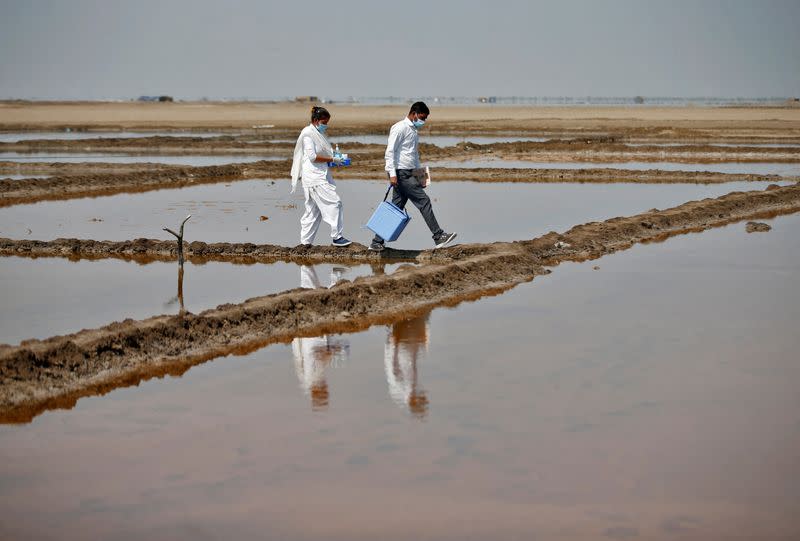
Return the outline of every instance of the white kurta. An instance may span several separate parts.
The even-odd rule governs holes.
[[[304,192],[304,213],[301,218],[301,227],[300,240],[301,244],[312,244],[320,226],[323,221],[331,227],[331,240],[343,236],[343,212],[342,203],[339,197],[330,171],[326,163],[315,161],[319,154],[326,155],[330,147],[325,138],[313,133],[309,134],[306,130],[300,135],[302,150],[301,180]]]

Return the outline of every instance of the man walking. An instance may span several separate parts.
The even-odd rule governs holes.
[[[420,180],[423,176],[420,163],[418,150],[419,138],[418,130],[424,125],[430,112],[425,102],[415,102],[406,117],[391,127],[385,157],[387,175],[393,188],[392,202],[402,210],[409,199],[418,208],[431,232],[436,249],[448,244],[456,237],[456,233],[446,233],[439,225],[434,214],[430,199],[424,190]],[[384,250],[384,239],[376,234],[369,248],[372,252]]]

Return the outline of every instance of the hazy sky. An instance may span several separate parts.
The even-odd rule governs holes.
[[[800,96],[800,1],[563,1],[461,0],[340,1],[80,0],[0,0],[0,98],[128,98],[146,94],[170,94],[177,98],[274,97],[312,94],[322,97],[373,96],[700,96],[741,97]]]

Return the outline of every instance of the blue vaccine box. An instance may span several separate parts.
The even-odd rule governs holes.
[[[387,242],[396,241],[410,220],[410,216],[402,209],[390,202],[382,201],[378,206],[372,216],[365,226]]]

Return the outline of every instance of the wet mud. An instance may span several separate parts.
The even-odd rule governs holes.
[[[402,250],[387,248],[380,256],[357,242],[345,249],[329,246],[302,246],[288,247],[276,245],[245,243],[207,243],[200,241],[184,242],[184,260],[200,264],[212,261],[232,263],[269,263],[279,261],[300,263],[335,262],[357,262],[385,260],[428,261],[442,261],[465,256],[471,252],[454,249],[434,251]],[[144,263],[159,261],[176,261],[178,251],[177,242],[143,238],[127,241],[99,241],[88,239],[58,239],[51,241],[0,239],[0,255],[31,257],[62,257],[73,260],[114,258]]]
[[[424,142],[423,134],[420,149],[427,159],[474,159],[478,157],[493,157],[503,159],[526,159],[532,161],[596,162],[635,161],[668,161],[698,163],[739,162],[773,162],[800,163],[800,150],[795,148],[752,146],[745,145],[721,147],[708,144],[678,144],[671,146],[641,144],[629,145],[613,136],[572,138],[568,139],[558,138],[545,141],[529,141],[495,142],[483,144],[464,142],[444,147]],[[47,140],[30,140],[12,143],[0,143],[0,152],[33,153],[48,152],[154,154],[187,155],[252,155],[291,158],[295,142],[252,139],[246,136],[222,136],[206,138],[178,137],[107,138],[72,140],[59,139]],[[384,145],[345,141],[341,144],[346,151],[362,161],[381,161]]]
[[[772,229],[770,225],[765,223],[749,221],[746,225],[746,230],[748,233],[759,232],[767,232]]]
[[[327,290],[294,290],[248,300],[240,304],[224,305],[199,313],[155,317],[139,321],[129,320],[65,336],[26,341],[17,346],[0,346],[0,422],[25,422],[46,409],[71,406],[82,395],[101,394],[119,386],[132,385],[147,378],[185,371],[190,366],[221,355],[245,353],[274,342],[317,333],[353,331],[442,305],[451,305],[502,291],[546,273],[561,262],[592,259],[642,243],[660,241],[668,237],[732,223],[800,211],[800,186],[794,185],[757,192],[735,192],[719,198],[690,202],[673,208],[576,226],[562,234],[553,232],[529,241],[460,246],[417,253],[414,259],[428,263],[420,267],[402,268],[392,274],[358,278],[351,282],[345,281]],[[323,259],[332,248],[310,248],[310,252]],[[354,257],[362,253],[364,247],[356,246],[351,250]],[[243,244],[237,257],[248,255]],[[8,241],[3,245],[14,247],[16,241]],[[377,253],[363,255],[379,260]]]

